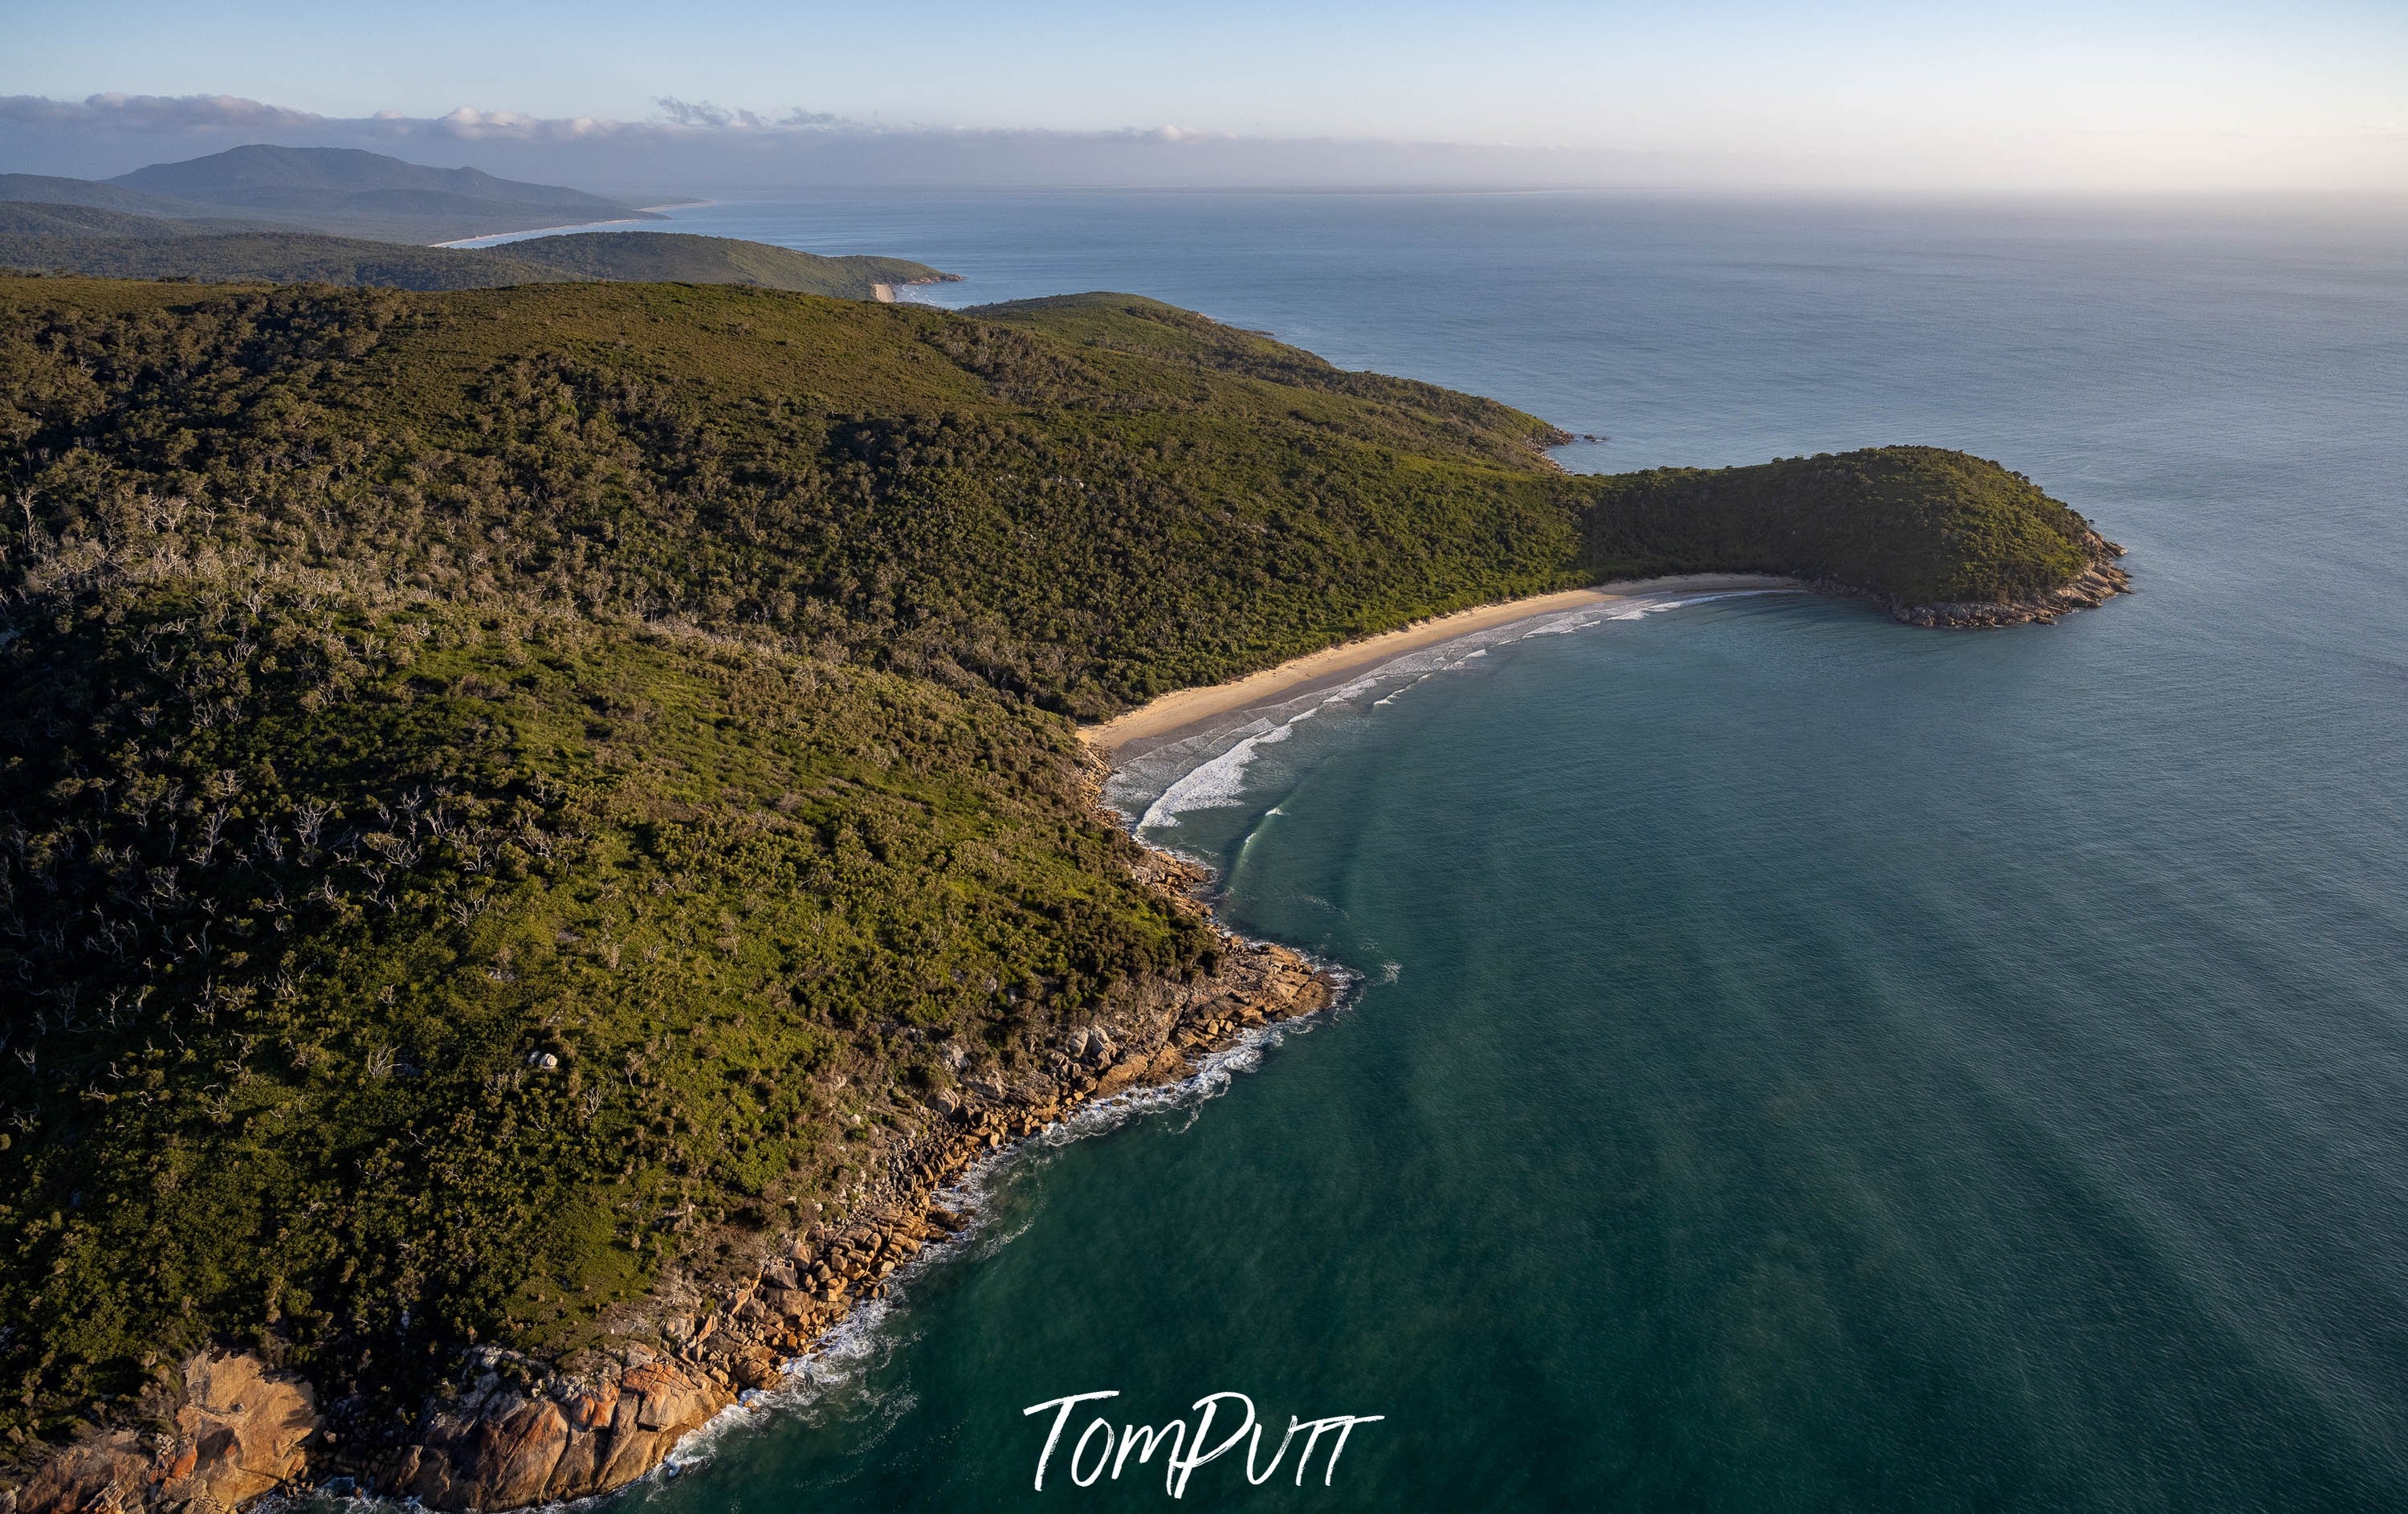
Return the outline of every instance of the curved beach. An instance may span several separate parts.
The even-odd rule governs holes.
[[[1796,578],[1749,574],[1689,574],[1636,580],[1508,600],[1420,621],[1396,630],[1349,641],[1229,682],[1173,691],[1107,721],[1079,728],[1082,740],[1110,758],[1140,743],[1157,743],[1221,715],[1297,697],[1325,683],[1331,685],[1404,654],[1516,622],[1664,592],[1705,593],[1807,587]]]

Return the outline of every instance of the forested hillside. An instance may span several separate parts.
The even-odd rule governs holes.
[[[659,281],[730,283],[854,299],[871,299],[878,284],[895,286],[951,281],[956,277],[908,259],[861,255],[830,257],[739,238],[664,232],[590,232],[528,238],[491,250],[567,275],[620,281]]]
[[[469,1342],[503,1342],[551,1361],[606,1335],[612,1310],[700,1251],[840,1197],[863,1123],[910,1119],[948,1082],[1024,1064],[1110,994],[1210,966],[1217,938],[1131,872],[1135,844],[1096,815],[1070,721],[1447,609],[1583,583],[1598,568],[1798,568],[1885,593],[2062,583],[2078,517],[1955,454],[1881,454],[1781,473],[1576,479],[1544,463],[1545,424],[1490,401],[1361,373],[1153,302],[1101,295],[955,314],[732,287],[568,283],[443,295],[0,280],[0,1420],[21,1463],[83,1423],[136,1419],[160,1364],[206,1339],[250,1343],[338,1394],[403,1406]],[[1959,541],[1966,488],[2000,532]]]
[[[0,204],[0,270],[125,279],[382,286],[421,291],[441,291],[578,280],[586,276],[494,252],[430,247],[272,228],[241,228],[230,223],[157,218],[38,204]]]
[[[126,279],[375,285],[425,292],[501,287],[534,282],[592,281],[732,283],[856,299],[873,298],[879,287],[945,281],[954,277],[910,260],[867,256],[829,257],[735,238],[665,233],[583,233],[529,238],[487,249],[433,247],[326,235],[228,220],[142,215],[64,203],[0,201],[0,269]]]

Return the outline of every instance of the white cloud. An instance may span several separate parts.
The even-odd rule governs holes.
[[[0,124],[60,127],[82,126],[101,129],[150,132],[233,129],[250,130],[306,127],[322,123],[324,117],[230,95],[165,96],[110,93],[93,94],[80,101],[64,101],[31,95],[0,96]]]

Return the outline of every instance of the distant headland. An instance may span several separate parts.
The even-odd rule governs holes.
[[[251,146],[182,163],[155,165],[107,181],[0,173],[0,269],[116,278],[368,285],[435,291],[577,281],[732,283],[857,299],[956,277],[910,260],[870,256],[827,257],[758,242],[679,233],[599,231],[593,226],[664,221],[661,214],[580,191],[503,180],[470,169],[437,169],[362,151]],[[502,233],[559,232],[478,250],[449,245]]]

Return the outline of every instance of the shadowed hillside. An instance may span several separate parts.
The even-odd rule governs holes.
[[[207,208],[106,182],[56,176],[0,173],[0,203],[35,202],[53,206],[73,206],[153,218],[197,218],[210,215]]]
[[[173,220],[60,205],[0,204],[0,268],[116,279],[371,285],[423,291],[470,289],[578,279],[581,276],[501,253],[439,248],[257,227],[219,220]]]
[[[108,181],[113,187],[165,200],[341,235],[423,243],[609,219],[652,220],[660,218],[614,200],[566,188],[503,180],[473,168],[438,169],[358,150],[251,145],[184,162],[150,166]]]
[[[423,244],[582,223],[660,220],[656,214],[572,189],[502,180],[477,170],[435,168],[358,150],[248,146],[184,162],[150,166],[108,181],[24,174],[0,175],[0,201],[79,206],[168,219],[222,219],[337,236]]]
[[[906,259],[868,256],[826,257],[767,244],[733,238],[663,232],[579,234],[530,238],[491,250],[512,258],[578,276],[609,281],[745,284],[770,289],[856,299],[871,298],[877,285],[900,286],[953,281],[957,277]]]
[[[2109,564],[2122,550],[2101,540],[2083,518],[2022,476],[1962,453],[1929,447],[1894,447],[1722,469],[1662,469],[1614,478],[1604,484],[1591,527],[1590,562],[1606,576],[1712,570],[1780,571],[1862,589],[1903,611],[1949,606],[1951,618],[1970,622],[2018,617],[2027,606],[2075,608],[2122,589],[2125,575]]]

